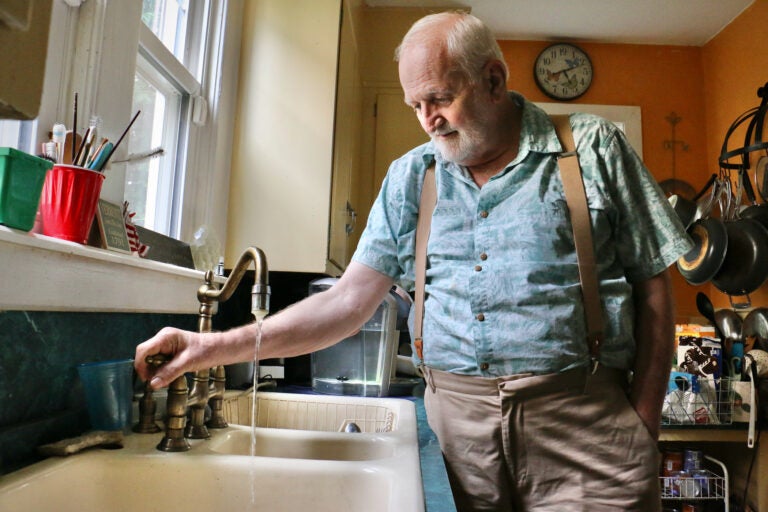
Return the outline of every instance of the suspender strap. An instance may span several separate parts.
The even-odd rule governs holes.
[[[427,248],[432,216],[436,202],[435,167],[435,162],[426,171],[422,188],[416,232],[415,249],[415,288],[414,305],[415,309],[414,318],[414,344],[418,358],[423,364],[423,342],[422,335],[424,308],[426,271]]]
[[[573,228],[586,321],[588,347],[593,369],[596,370],[603,333],[603,322],[590,220],[583,180],[568,115],[552,116],[556,132],[566,152],[558,155],[558,164]]]

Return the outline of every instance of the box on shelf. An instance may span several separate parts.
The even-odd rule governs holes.
[[[52,168],[53,162],[17,150],[13,148],[1,147],[0,152],[0,223],[12,228],[29,231],[34,225],[43,186],[47,171]]]

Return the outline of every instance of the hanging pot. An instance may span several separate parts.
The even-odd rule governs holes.
[[[751,207],[758,218],[748,218],[743,216],[739,208],[742,197],[742,192],[746,187],[751,192],[749,181],[744,179],[745,169],[740,168],[737,180],[737,191],[735,197],[735,204],[724,207],[727,218],[725,223],[728,236],[728,247],[726,251],[726,256],[721,267],[712,279],[712,283],[720,290],[730,296],[732,305],[736,308],[745,308],[751,305],[748,294],[760,287],[768,277],[768,266],[765,262],[768,255],[768,230],[759,219],[762,214],[762,208],[755,205]],[[747,303],[734,304],[732,296],[746,296]],[[750,198],[754,200],[753,193]],[[768,218],[763,219],[768,223]]]
[[[728,248],[728,234],[724,223],[721,219],[707,218],[696,220],[687,231],[694,243],[694,247],[687,253],[678,259],[677,264],[678,270],[690,285],[701,285],[712,279],[721,267],[726,257],[726,252]]]
[[[720,268],[712,279],[712,283],[722,292],[732,296],[738,296],[747,295],[760,287],[768,277],[768,230],[756,220],[747,218],[729,221],[725,223],[727,234],[727,247],[725,257]]]
[[[687,232],[694,243],[694,247],[687,253],[678,259],[677,264],[678,270],[690,285],[700,285],[706,283],[714,277],[720,268],[725,258],[728,245],[728,235],[723,221],[710,215],[721,189],[721,181],[716,181],[712,188],[712,193],[700,203],[702,206],[699,218],[688,227]]]

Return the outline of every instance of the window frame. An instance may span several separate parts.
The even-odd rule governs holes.
[[[44,91],[37,130],[37,140],[43,140],[53,123],[62,121],[71,126],[72,97],[77,90],[79,95],[78,119],[87,119],[95,113],[103,119],[102,131],[111,138],[119,136],[133,114],[131,110],[136,57],[139,52],[161,64],[189,95],[190,104],[182,123],[185,136],[180,136],[179,162],[186,170],[174,193],[182,205],[172,220],[171,234],[175,238],[189,242],[198,228],[204,225],[223,242],[226,237],[226,226],[232,141],[233,136],[240,40],[242,29],[243,0],[219,0],[210,2],[209,10],[191,8],[187,23],[194,23],[196,18],[208,16],[203,30],[206,40],[205,51],[193,58],[202,74],[199,81],[184,67],[141,20],[141,2],[104,2],[86,1],[73,8],[71,0],[55,0],[52,21]],[[112,202],[123,203],[125,164],[115,163],[127,156],[127,144],[122,143],[113,157],[102,191],[102,197]],[[197,45],[188,45],[185,51],[194,52]],[[69,84],[68,88],[58,87],[63,83]]]
[[[130,120],[135,66],[141,27],[141,2],[111,2],[79,0],[53,0],[45,78],[36,130],[36,141],[46,140],[51,126],[58,121],[71,125],[73,94],[78,91],[78,124],[81,128],[94,113],[103,119],[102,133],[115,140]],[[4,271],[10,286],[32,290],[30,300],[9,300],[2,309],[104,311],[146,311],[146,305],[120,299],[136,280],[136,272],[152,269],[153,295],[179,287],[179,275],[197,280],[201,272],[27,233],[0,226],[0,251],[12,254]],[[237,89],[240,38],[242,30],[243,0],[219,0],[211,3],[208,36],[217,41],[204,56],[202,86],[192,98],[196,109],[205,108],[206,115],[189,108],[186,159],[189,171],[181,192],[184,200],[179,220],[179,239],[190,242],[196,229],[204,224],[220,240],[225,240],[231,154]],[[109,167],[102,194],[105,200],[122,203],[124,184],[124,164],[116,163],[127,155],[127,144],[121,144]],[[112,272],[99,271],[85,279],[78,279],[82,272],[71,258],[77,252],[102,261]],[[184,298],[166,300],[166,311],[189,312],[185,292]],[[45,297],[61,297],[62,280],[67,281],[67,293],[78,296],[77,306]],[[117,290],[116,299],[105,306],[103,290]],[[43,252],[31,268],[23,254],[35,255]],[[30,276],[40,276],[33,285],[21,281]],[[195,124],[191,119],[206,120]]]

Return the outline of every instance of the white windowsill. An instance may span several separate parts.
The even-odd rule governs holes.
[[[100,249],[0,226],[0,281],[3,285],[0,300],[0,310],[49,311],[118,312],[179,313],[197,314],[199,305],[195,294],[204,281],[204,272],[136,257],[126,254]]]

